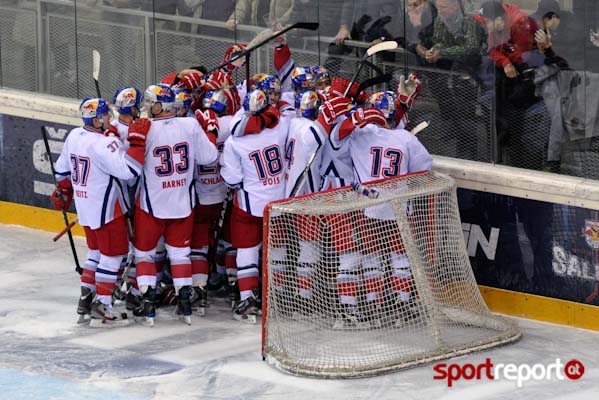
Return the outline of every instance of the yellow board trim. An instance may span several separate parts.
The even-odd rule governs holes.
[[[65,223],[62,213],[54,210],[8,202],[0,201],[0,223],[7,224],[19,225],[57,233],[65,228]],[[72,229],[73,234],[79,236],[84,236],[84,229],[77,223]],[[69,222],[73,221],[78,215],[71,213],[67,213]]]
[[[558,324],[593,330],[599,330],[599,307],[595,306],[558,299],[506,290],[479,285],[482,296],[490,309],[495,312]]]
[[[490,309],[494,312],[575,327],[599,331],[599,307],[568,301],[535,295],[479,285],[482,296]],[[61,213],[57,211],[14,203],[0,201],[0,223],[20,225],[57,233],[64,228],[64,221]],[[73,229],[73,233],[78,236],[84,236],[84,231],[80,225],[76,225]],[[76,219],[76,214],[69,213],[69,221]]]

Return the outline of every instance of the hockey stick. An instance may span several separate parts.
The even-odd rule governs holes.
[[[69,225],[61,230],[53,239],[54,242],[58,241],[62,236],[73,228],[78,222],[78,216],[76,219],[72,221]]]
[[[53,179],[59,196],[61,200],[65,201],[64,197],[59,189],[58,182],[56,178],[56,171],[52,159],[51,152],[47,135],[46,128],[44,125],[41,125],[41,131],[44,143],[50,166]],[[80,266],[72,234],[69,228],[67,231],[69,239],[70,245],[76,266],[75,271],[81,276],[83,271]],[[65,209],[63,209],[62,213],[65,225],[65,227],[69,227],[69,222],[67,214]]]
[[[228,61],[209,71],[208,74],[225,67],[230,64],[233,63],[241,58],[248,56],[255,50],[261,47],[272,40],[281,35],[293,29],[297,29],[316,30],[319,26],[319,22],[298,22],[287,27],[277,32],[252,46],[245,49],[237,53],[228,60]],[[247,59],[246,62],[247,65]]]
[[[380,75],[366,80],[360,84],[356,93],[353,98],[353,102],[356,103],[359,95],[366,89],[373,86],[381,84],[390,82],[392,79],[392,75],[387,73],[387,74]]]
[[[396,49],[398,47],[398,43],[395,41],[386,41],[377,44],[368,48],[366,52],[360,61],[359,65],[357,69],[349,83],[344,94],[344,97],[347,97],[351,87],[358,77],[364,65],[367,58],[379,52],[384,51]]]
[[[101,59],[100,53],[96,50],[94,49],[92,53],[92,75],[94,80],[96,91],[98,98],[101,98],[101,94],[99,84],[100,63]]]
[[[216,269],[216,256],[218,248],[218,242],[222,239],[223,235],[223,229],[226,212],[230,199],[233,194],[233,188],[228,188],[224,199],[222,205],[218,221],[214,231],[214,247],[212,253],[211,251],[208,258],[209,260],[209,274],[213,273]]]
[[[411,130],[412,135],[416,135],[420,132],[429,126],[429,122],[428,121],[424,121],[420,123],[415,127]]]

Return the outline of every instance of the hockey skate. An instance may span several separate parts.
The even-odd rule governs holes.
[[[139,306],[133,309],[133,313],[135,321],[151,327],[154,325],[154,319],[156,315],[155,299],[156,295],[156,289],[150,287],[142,296],[142,300]]]
[[[194,286],[192,291],[190,300],[191,304],[192,312],[199,316],[205,316],[205,311],[207,307],[207,291],[205,287]]]
[[[357,309],[355,305],[344,304],[340,304],[341,309],[333,326],[333,330],[347,330],[366,329],[370,328],[370,323],[364,320],[363,316]]]
[[[229,295],[228,300],[230,301],[231,309],[232,310],[234,310],[237,303],[239,303],[240,299],[240,294],[238,284],[236,280],[233,282],[229,282]]]
[[[179,290],[177,305],[176,309],[176,313],[179,317],[179,319],[188,325],[191,325],[192,306],[191,305],[191,297],[193,289],[189,286],[182,286]]]
[[[109,328],[121,326],[126,326],[130,323],[125,312],[120,314],[113,311],[112,307],[108,307],[104,304],[97,300],[92,303],[91,308],[91,318],[90,327],[95,328]]]
[[[142,303],[142,297],[138,295],[134,295],[133,293],[129,292],[126,297],[126,309],[130,311],[132,311],[135,309],[140,307]]]
[[[224,274],[220,274],[216,272],[212,272],[214,273],[210,273],[208,280],[207,288],[205,288],[209,291],[219,291],[223,290],[226,286],[228,279],[226,275]]]
[[[238,302],[233,311],[233,318],[236,320],[248,323],[255,324],[257,320],[258,308],[256,302],[256,297],[251,296],[243,301]]]
[[[81,287],[81,295],[79,299],[78,304],[77,313],[79,316],[77,323],[80,324],[85,323],[90,321],[90,317],[91,311],[92,300],[94,296],[94,292],[90,289],[86,287]]]

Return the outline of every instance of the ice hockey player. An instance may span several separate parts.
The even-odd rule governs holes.
[[[143,317],[148,325],[153,325],[155,315],[156,287],[156,268],[153,257],[160,236],[164,235],[165,245],[170,262],[172,276],[178,303],[177,311],[184,323],[191,324],[191,306],[190,301],[192,280],[191,261],[189,257],[193,222],[193,208],[195,204],[195,195],[193,185],[193,176],[196,164],[211,164],[217,160],[218,152],[215,146],[216,140],[213,134],[206,134],[194,118],[182,117],[175,117],[175,96],[170,87],[162,84],[148,86],[144,95],[145,106],[153,119],[145,154],[146,158],[140,184],[134,220],[136,234],[134,241],[138,285],[143,297],[143,304],[133,312],[136,317]]]
[[[257,301],[259,282],[259,261],[262,233],[262,218],[265,205],[269,202],[283,198],[285,193],[285,167],[283,156],[288,129],[288,123],[285,118],[280,120],[278,110],[270,104],[267,94],[263,91],[256,89],[246,95],[243,106],[246,113],[256,116],[269,112],[269,119],[274,117],[274,123],[263,129],[258,134],[246,135],[238,137],[230,136],[225,143],[221,164],[221,175],[226,184],[236,190],[231,222],[232,244],[237,250],[238,283],[240,292],[240,301],[234,309],[234,319],[255,323],[258,310]]]
[[[175,99],[174,106],[176,113],[176,117],[183,117],[194,116],[191,112],[192,97],[190,92],[185,88],[181,88],[174,86],[172,88]]]
[[[73,129],[68,135],[56,166],[58,187],[50,197],[56,209],[67,209],[74,197],[80,224],[84,227],[89,252],[81,279],[81,295],[77,311],[82,322],[86,314],[91,314],[91,326],[115,325],[125,321],[112,310],[112,298],[118,270],[122,259],[128,250],[128,241],[125,214],[129,207],[126,194],[121,182],[141,175],[144,161],[146,139],[151,123],[146,119],[138,119],[130,124],[127,139],[130,145],[126,150],[119,138],[104,133],[109,129],[111,114],[107,101],[100,98],[86,98],[81,104],[79,108],[84,123],[83,127]]]
[[[386,92],[377,92],[370,97],[363,108],[353,111],[350,117],[340,123],[340,127],[331,134],[331,142],[338,145],[344,140],[348,141],[349,150],[355,174],[355,181],[359,183],[388,178],[420,171],[430,170],[432,163],[432,157],[416,137],[408,131],[396,126],[400,120],[397,115],[397,103],[392,93]],[[391,287],[396,296],[396,307],[406,308],[410,299],[411,287],[411,267],[405,252],[392,207],[373,207],[365,211],[362,221],[358,224],[361,246],[364,283],[366,290],[367,309],[373,310],[383,302],[383,247],[390,250],[390,257],[393,274],[391,278]],[[345,318],[355,315],[355,299],[347,303]],[[375,115],[378,110],[381,114],[365,123],[357,122],[366,120],[368,115]],[[355,293],[350,293],[350,297],[355,297]]]
[[[213,273],[219,278],[220,285],[228,281],[231,286],[235,285],[237,279],[236,260],[236,250],[231,246],[228,226],[223,225],[223,220],[219,222],[228,191],[220,175],[220,167],[218,161],[209,165],[197,165],[195,173],[195,188],[198,198],[194,213],[194,222],[191,246],[192,277],[194,293],[192,297],[192,309],[200,316],[204,315],[207,304],[207,288],[209,273],[209,246],[214,227],[221,223],[221,233],[217,236],[221,243],[213,243],[217,270]],[[202,125],[207,121],[212,121],[213,127],[209,128],[218,130],[217,148],[221,153],[226,140],[230,135],[230,123],[232,116],[227,115],[229,97],[226,94],[226,89],[221,89],[214,91],[207,91],[204,97],[202,109],[196,111],[196,116]]]
[[[111,124],[105,134],[120,137],[125,149],[129,147],[127,139],[129,126],[132,122],[140,117],[142,97],[141,91],[134,87],[120,87],[115,93],[113,100],[113,106],[118,110],[118,118],[112,120]],[[117,283],[115,287],[115,298],[122,300],[125,293],[121,291],[122,284],[122,280],[126,280],[131,289],[126,292],[126,306],[128,310],[132,310],[140,304],[141,300],[141,296],[137,287],[136,278],[136,271],[135,264],[130,261],[133,256],[133,246],[130,241],[129,246],[130,254],[124,258],[118,273]],[[129,204],[133,207],[135,199],[135,193],[138,177],[128,181],[123,181],[123,186],[127,191]],[[126,216],[131,220],[134,208],[131,206]],[[130,263],[126,278],[122,276],[126,268],[127,263]],[[128,225],[132,229],[131,222],[128,220]]]

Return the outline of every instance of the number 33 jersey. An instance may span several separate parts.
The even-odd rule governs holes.
[[[128,180],[140,175],[142,171],[142,166],[126,154],[126,150],[118,137],[106,137],[101,133],[84,127],[80,127],[72,130],[67,137],[60,156],[56,163],[57,180],[70,179],[73,187],[75,204],[80,224],[96,230],[100,227],[123,215],[128,209],[127,198],[121,180]]]
[[[210,164],[218,160],[218,152],[215,145],[210,141],[195,118],[185,117],[154,118],[146,142],[145,162],[138,191],[137,204],[142,210],[160,219],[171,219],[184,218],[190,215],[195,204],[195,194],[193,178],[196,164]]]

